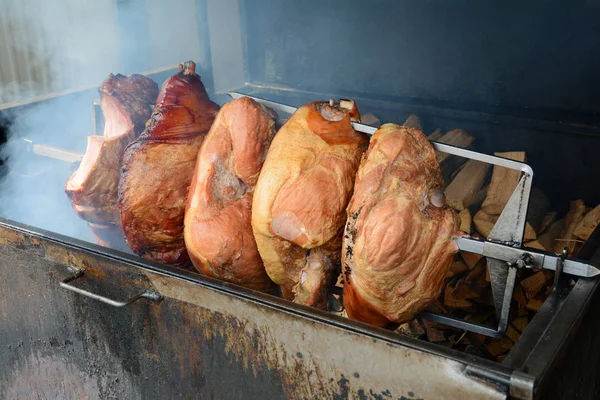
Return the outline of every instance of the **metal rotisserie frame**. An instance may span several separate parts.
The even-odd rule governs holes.
[[[598,323],[588,316],[592,306],[600,302],[596,280],[562,280],[562,289],[552,293],[502,364],[394,333],[164,265],[4,218],[0,223],[0,309],[0,335],[6,345],[0,347],[0,399],[35,393],[43,397],[63,397],[65,392],[86,393],[91,397],[164,398],[420,398],[537,398],[560,387],[565,399],[574,393],[596,393],[596,369],[589,370],[583,362],[567,369],[568,361],[598,358],[600,349],[590,332]],[[262,89],[248,85],[238,90],[296,105],[319,98],[317,94]],[[598,231],[579,256],[586,259],[598,258]],[[407,105],[388,103],[380,109],[398,113],[398,120],[414,109]],[[77,95],[86,115],[95,96],[95,89]],[[452,113],[448,110],[430,109],[428,114],[439,121]],[[362,109],[380,110],[378,101],[357,101]],[[589,381],[584,385],[567,377],[579,374]],[[57,385],[57,376],[80,376]],[[70,293],[60,283],[75,286],[80,294]],[[153,76],[160,84],[169,71]],[[219,102],[227,101],[227,97],[213,96]],[[69,221],[78,223],[74,213]]]

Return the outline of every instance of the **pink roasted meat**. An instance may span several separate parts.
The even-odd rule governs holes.
[[[117,202],[119,175],[121,158],[125,149],[141,132],[151,114],[158,92],[158,85],[149,78],[135,74],[128,77],[119,74],[115,75],[111,74],[100,86],[99,91],[105,122],[103,136],[89,136],[86,151],[78,169],[70,178],[65,186],[65,191],[76,213],[89,223],[90,228],[97,238],[100,245],[120,249],[126,248],[125,242],[121,226]]]
[[[201,148],[196,165],[196,170],[191,184],[185,218],[185,240],[188,252],[196,269],[212,277],[264,292],[270,292],[275,286],[267,274],[256,245],[251,226],[251,208],[254,189],[270,145],[276,131],[272,113],[260,104],[249,98],[245,97],[226,103],[219,113]]]
[[[445,204],[441,172],[432,146],[423,133],[415,129],[393,124],[384,124],[374,134],[357,173],[353,196],[347,208],[348,218],[344,234],[342,260],[344,279],[343,303],[350,318],[383,327],[391,323],[400,324],[410,320],[439,296],[454,254],[458,251],[452,239],[458,229],[458,220],[452,209]]]

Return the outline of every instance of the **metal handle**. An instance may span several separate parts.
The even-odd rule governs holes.
[[[115,307],[124,307],[142,298],[146,298],[150,300],[158,302],[162,301],[163,297],[158,293],[148,290],[135,295],[124,301],[118,301],[78,288],[69,284],[71,282],[84,276],[84,270],[79,270],[73,275],[66,278],[60,282],[60,286],[64,288],[87,297],[97,300]]]

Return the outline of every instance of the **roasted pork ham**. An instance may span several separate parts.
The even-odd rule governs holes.
[[[264,292],[271,292],[275,286],[268,276],[256,246],[251,225],[251,208],[254,189],[269,147],[276,131],[273,113],[250,98],[244,97],[231,101],[223,106],[204,141],[197,159],[195,172],[190,189],[185,217],[185,241],[188,253],[196,269],[212,277]]]
[[[173,265],[182,266],[190,264],[184,241],[184,214],[189,188],[192,178],[199,149],[218,112],[219,106],[211,101],[200,78],[195,72],[195,64],[189,61],[179,67],[179,72],[165,81],[160,90],[154,110],[145,130],[138,139],[128,146],[123,156],[119,188],[119,206],[122,225],[128,244],[135,253],[147,259]]]
[[[344,278],[343,301],[346,312],[350,318],[383,327],[393,324],[401,324],[411,319],[439,296],[454,255],[458,250],[452,239],[458,232],[458,221],[455,213],[445,203],[441,172],[432,146],[423,133],[415,129],[391,124],[384,124],[374,134],[357,173],[353,196],[347,208],[348,220],[345,228],[342,258]]]
[[[128,77],[119,74],[115,75],[111,74],[99,87],[101,105],[105,120],[104,136],[89,136],[86,151],[78,169],[70,178],[65,186],[65,190],[76,213],[89,223],[90,228],[97,238],[99,244],[118,249],[126,249],[124,237],[121,227],[117,202],[119,174],[121,158],[126,147],[143,131],[145,123],[150,116],[158,93],[158,85],[149,78],[135,74]]]
[[[360,120],[359,112],[353,101],[343,100],[339,103],[331,102],[314,102],[300,107],[279,131],[272,142],[255,189],[252,208],[252,226],[258,249],[271,279],[281,287],[283,297],[299,303],[323,309],[326,305],[326,292],[340,263],[342,235],[346,217],[345,209],[352,193],[354,178],[362,155],[368,144],[367,136],[352,129],[351,120]]]

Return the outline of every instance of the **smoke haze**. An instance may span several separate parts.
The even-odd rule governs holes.
[[[131,74],[172,65],[190,59],[202,62],[203,57],[197,25],[198,5],[195,0],[180,0],[169,3],[168,8],[160,0],[106,1],[93,2],[74,0],[61,0],[49,2],[30,0],[0,0],[0,115],[0,124],[8,133],[8,141],[0,149],[0,158],[3,162],[0,186],[0,216],[47,230],[89,241],[96,242],[86,223],[76,216],[64,191],[64,185],[78,165],[36,155],[26,151],[25,138],[35,143],[47,145],[84,154],[88,135],[92,134],[92,102],[98,98],[97,87],[111,73]],[[75,93],[25,105],[33,97],[64,91]]]

